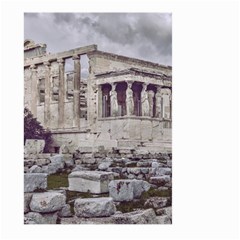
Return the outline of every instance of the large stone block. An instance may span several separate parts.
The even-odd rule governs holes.
[[[24,220],[24,224],[56,224],[57,220],[57,213],[49,213],[43,214],[36,212],[30,212],[26,214],[25,215]]]
[[[28,155],[29,154],[38,154],[43,152],[45,145],[45,140],[33,139],[27,139],[25,143],[24,150],[24,154]]]
[[[93,171],[77,171],[70,173],[68,177],[69,185],[69,190],[71,191],[86,192],[96,193],[94,194],[106,193],[110,190],[108,190],[108,185],[110,181],[114,179],[113,173],[109,172]]]
[[[32,193],[24,193],[24,213],[26,213],[30,211],[29,205],[31,201],[32,197]]]
[[[167,215],[162,215],[164,216],[158,216],[156,217],[158,225],[159,224],[172,224],[172,222],[171,218]]]
[[[150,188],[150,184],[145,181],[141,180],[135,180],[137,179],[129,180],[131,179],[127,180],[114,180],[109,183],[109,194],[114,200],[115,201],[130,201],[134,199],[135,198],[139,198],[144,191],[148,191]]]
[[[69,204],[65,204],[63,208],[58,212],[58,216],[61,217],[71,217],[73,215],[71,211],[71,208]]]
[[[150,183],[155,184],[158,186],[163,186],[168,183],[169,183],[171,179],[169,175],[164,175],[162,176],[151,177],[150,179]]]
[[[113,215],[116,211],[116,209],[112,198],[106,197],[102,197],[104,198],[90,198],[80,199],[76,199],[74,203],[74,209],[76,216],[81,217],[107,217]]]
[[[152,197],[148,199],[147,200],[144,204],[145,207],[153,208],[156,209],[166,207],[168,203],[169,199],[165,197]]]
[[[114,219],[116,224],[157,224],[158,222],[156,216],[156,215],[153,209],[148,209],[146,210],[140,210],[128,213],[121,214],[117,214],[113,216]]]
[[[170,217],[171,219],[172,217],[172,206],[168,207],[161,208],[156,210],[156,214],[158,215],[162,215],[160,216],[165,215],[166,215]]]
[[[63,155],[62,155],[58,154],[60,155],[56,155],[52,157],[50,157],[50,159],[51,163],[56,165],[60,168],[64,168],[64,162],[65,164],[64,160]]]
[[[93,224],[113,224],[115,223],[113,217],[115,215],[108,217],[101,217],[89,218],[79,217],[75,216],[66,218],[61,218],[61,224]]]
[[[171,175],[172,171],[171,168],[166,167],[164,168],[158,168],[156,171],[156,176]]]
[[[36,190],[45,189],[47,188],[47,174],[43,173],[25,173],[24,176],[24,192],[32,192]]]
[[[60,155],[56,155],[51,157],[50,158],[51,163],[46,166],[44,166],[42,167],[43,171],[44,173],[45,171],[48,175],[53,174],[63,169],[65,165],[65,164],[64,160],[63,155],[59,154]]]
[[[43,193],[37,193],[33,194],[30,204],[30,209],[35,212],[45,213],[54,212],[59,210],[63,208],[65,204],[66,200],[66,196],[64,194],[52,192],[45,192]]]

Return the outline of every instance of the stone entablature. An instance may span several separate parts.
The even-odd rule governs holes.
[[[156,63],[151,62],[134,58],[132,58],[124,56],[106,52],[101,51],[97,50],[98,51],[93,51],[87,54],[90,59],[95,58],[99,58],[106,59],[109,61],[115,61],[128,65],[133,65],[142,66],[145,68],[152,68],[156,70],[160,69],[159,70],[167,72],[170,74],[171,74],[172,68],[171,66],[167,66]]]
[[[32,59],[25,59],[24,62],[24,67],[28,67],[33,64],[41,64],[46,61],[53,62],[57,61],[57,59],[65,59],[70,58],[77,55],[83,55],[89,53],[89,52],[97,50],[97,45],[90,45],[88,46],[82,47],[59,53],[49,54],[45,56],[40,57],[36,57]]]
[[[125,70],[113,72],[109,72],[95,75],[97,85],[107,83],[111,83],[125,81],[131,81],[144,82],[148,84],[153,84],[161,86],[171,87],[172,83],[172,79],[171,76],[161,75],[147,72],[138,70],[139,69],[127,69],[129,70]]]

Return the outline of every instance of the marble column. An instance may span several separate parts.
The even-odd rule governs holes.
[[[131,88],[132,86],[132,82],[127,82],[127,86],[128,86],[126,90],[126,104],[127,112],[127,116],[129,116],[133,115],[134,105],[133,96],[133,92]]]
[[[58,128],[63,128],[64,126],[64,109],[65,91],[64,74],[64,59],[58,59],[57,61],[59,65],[59,91],[58,108]]]
[[[81,69],[80,61],[80,57],[79,55],[75,55],[73,56],[74,64],[74,82],[73,99],[73,127],[80,128],[80,85],[81,77],[80,73]]]
[[[45,95],[44,112],[44,124],[45,128],[49,128],[50,126],[50,100],[51,96],[50,85],[50,66],[51,66],[50,62],[46,61],[48,62],[44,62],[45,68]]]
[[[31,109],[30,109],[34,117],[37,117],[37,111],[38,97],[40,93],[38,91],[38,84],[37,73],[37,69],[36,65],[32,65],[30,66],[31,72]]]

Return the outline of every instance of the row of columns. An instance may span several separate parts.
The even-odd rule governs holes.
[[[81,72],[80,55],[73,55],[74,65],[74,84],[73,107],[73,127],[80,128],[80,85],[81,77],[80,70]],[[64,69],[65,67],[65,60],[61,58],[62,59],[57,59],[58,67],[59,86],[58,99],[58,128],[64,128],[64,104],[66,96]],[[45,87],[44,110],[44,125],[46,128],[50,127],[50,119],[51,113],[50,115],[51,83],[51,62],[47,61],[43,63],[45,68],[45,72],[44,76],[45,82]],[[38,92],[38,82],[39,80],[37,74],[37,65],[31,65],[30,67],[31,73],[31,77],[30,75],[31,81],[31,111],[36,118],[37,116],[38,94],[34,94]]]
[[[157,88],[156,94],[153,90],[147,90],[147,85],[146,83],[142,83],[141,100],[141,115],[144,116],[148,116],[153,117],[160,118],[164,117],[162,113],[163,113],[162,105],[164,100],[163,96],[168,94],[169,103],[166,104],[169,110],[169,113],[166,118],[171,118],[171,90],[169,89],[161,88],[161,86],[156,86]],[[127,82],[126,97],[126,110],[127,116],[132,116],[134,113],[134,103],[132,86],[133,82]],[[118,106],[117,93],[116,89],[117,83],[112,83],[111,86],[112,87],[110,92],[111,116],[116,117],[114,116],[118,116]],[[155,105],[155,116],[154,113],[154,103]],[[154,96],[155,98],[155,103],[154,100]]]

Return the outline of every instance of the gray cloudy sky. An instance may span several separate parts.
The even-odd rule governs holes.
[[[172,65],[172,18],[171,14],[166,13],[25,13],[24,26],[24,35],[25,39],[31,39],[38,43],[47,43],[47,51],[53,53],[67,50],[86,45],[97,44],[99,50],[141,59],[167,65]]]

